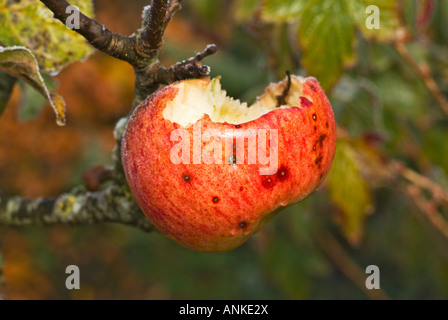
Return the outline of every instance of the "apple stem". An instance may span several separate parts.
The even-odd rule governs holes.
[[[289,70],[286,70],[287,82],[286,86],[282,94],[278,96],[277,97],[277,103],[278,101],[277,107],[280,107],[287,104],[286,99],[287,95],[288,96],[291,86],[291,75]]]

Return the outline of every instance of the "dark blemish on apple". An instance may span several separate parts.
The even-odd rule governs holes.
[[[316,149],[316,145],[314,145],[313,148],[314,152]]]
[[[329,128],[329,125],[327,121],[325,124],[326,128]]]
[[[191,178],[189,175],[185,174],[183,176],[183,180],[186,182],[190,182]]]
[[[313,128],[315,132],[317,131],[317,127],[315,125],[314,128]]]
[[[240,229],[244,229],[247,228],[248,223],[244,221],[243,221],[239,223],[238,226]]]
[[[262,180],[262,184],[264,187],[269,189],[274,187],[275,183],[274,184],[274,179],[272,179],[276,176],[268,176],[270,177],[263,176]]]
[[[319,179],[320,180],[322,180],[323,176],[323,173],[321,173]]]
[[[310,100],[305,97],[300,97],[301,105],[305,107],[309,107],[313,105],[313,104]]]
[[[316,121],[317,119],[317,117],[315,113],[312,115],[313,120]]]
[[[315,88],[314,84],[310,83],[309,86],[312,91],[317,92],[316,87]]]
[[[211,200],[215,203],[218,203],[220,201],[219,197],[216,197],[216,196]]]
[[[320,154],[318,158],[316,158],[315,163],[317,166],[319,170],[321,167],[321,163],[323,159],[322,154],[321,156]]]
[[[236,127],[237,129],[241,127],[241,125],[235,125],[235,129]]]
[[[244,189],[242,186],[238,189],[241,191],[245,190]]]
[[[323,136],[322,134],[319,138],[319,144],[321,148],[323,145],[323,141],[324,141],[326,137],[325,133]]]
[[[280,181],[281,180],[285,180],[288,176],[289,172],[288,174],[288,169],[286,167],[282,166],[278,169],[277,175]]]

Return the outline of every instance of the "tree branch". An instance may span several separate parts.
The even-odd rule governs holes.
[[[135,75],[135,87],[133,107],[135,107],[162,84],[168,84],[180,80],[207,76],[211,69],[207,66],[202,66],[198,63],[205,57],[216,52],[216,46],[212,45],[207,47],[205,51],[184,62],[176,64],[167,69],[162,66],[157,58],[162,44],[162,38],[167,25],[174,15],[181,7],[181,0],[152,0],[150,5],[144,7],[142,27],[136,34],[129,37],[114,33],[94,20],[86,16],[80,12],[80,28],[74,30],[85,38],[97,49],[111,56],[129,63],[134,67]],[[53,12],[55,17],[65,24],[67,19],[71,15],[65,11],[70,4],[67,0],[40,0]]]
[[[437,103],[440,110],[448,117],[448,101],[443,94],[437,83],[432,76],[428,66],[419,64],[410,53],[405,44],[406,37],[407,36],[398,37],[395,43],[395,48],[399,54],[406,63],[423,81],[427,89],[431,94]]]
[[[162,38],[167,22],[171,17],[167,17],[168,9],[170,5],[170,0],[153,0],[149,8],[145,8],[145,13],[146,11],[148,16],[144,15],[144,24],[146,24],[140,38],[140,44],[145,51],[149,53],[156,51],[161,47],[162,43]]]
[[[0,194],[0,225],[5,226],[51,225],[58,224],[66,224],[79,225],[94,224],[108,222],[118,223],[136,227],[147,232],[152,231],[153,227],[149,220],[143,215],[133,199],[129,191],[122,187],[116,185],[112,185],[101,191],[96,192],[74,191],[70,193],[64,194],[55,199],[39,199],[33,200],[16,196],[11,197]]]
[[[339,243],[337,240],[329,231],[322,229],[316,236],[315,238],[318,244],[331,260],[345,276],[366,294],[371,300],[390,300],[389,296],[381,289],[372,290],[366,289],[365,282],[366,277],[363,271],[351,258],[343,247]]]
[[[448,222],[444,218],[442,214],[437,210],[437,205],[434,201],[428,200],[424,197],[422,193],[420,188],[414,185],[408,185],[406,190],[414,202],[417,206],[426,216],[434,227],[438,230],[448,239]]]
[[[115,58],[126,61],[133,65],[141,58],[135,48],[136,44],[134,37],[129,37],[118,34],[112,32],[104,26],[80,12],[80,29],[72,29],[81,35],[93,46],[97,49]],[[54,13],[54,17],[66,25],[66,21],[70,14],[66,12],[67,7],[71,5],[70,3],[64,0],[40,0]]]
[[[158,70],[157,79],[159,83],[166,84],[181,80],[193,78],[199,78],[203,77],[208,76],[210,72],[210,68],[208,66],[199,64],[202,59],[217,52],[217,48],[215,44],[210,44],[203,51],[198,53],[193,57],[185,61],[177,63],[169,68],[161,68]]]

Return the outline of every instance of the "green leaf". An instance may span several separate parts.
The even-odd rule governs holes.
[[[2,114],[7,104],[12,93],[13,88],[16,82],[17,82],[17,78],[14,77],[7,73],[3,72],[0,71],[0,115]]]
[[[314,76],[318,79],[325,90],[330,89],[338,80],[344,71],[344,67],[354,62],[355,58],[354,53],[354,24],[349,12],[348,0],[335,1],[331,0],[310,0],[303,11],[298,34],[298,40],[303,49],[303,57],[302,61],[303,65],[307,70],[310,76]]]
[[[346,140],[339,140],[337,146],[335,156],[331,171],[328,177],[328,184],[329,192],[332,202],[340,209],[341,213],[339,221],[341,225],[345,235],[351,243],[356,244],[359,242],[362,235],[364,222],[366,215],[372,207],[372,200],[369,186],[361,173],[361,167],[356,150]]]
[[[35,89],[49,101],[56,115],[56,121],[58,125],[65,125],[65,103],[62,97],[55,93],[50,91],[44,81],[40,73],[36,58],[30,50],[24,47],[10,47],[6,48],[0,47],[0,69],[7,72],[16,77],[24,81]]]
[[[307,2],[303,0],[265,0],[262,7],[261,18],[263,21],[280,23],[285,22],[293,22],[297,21],[300,17],[300,15]],[[245,2],[244,0],[240,2]]]
[[[85,59],[93,52],[93,49],[85,39],[74,31],[69,29],[61,22],[53,17],[53,13],[38,0],[23,0],[19,1],[5,0],[0,0],[0,44],[7,46],[24,46],[33,51],[39,63],[40,68],[47,73],[58,72],[64,67],[73,62]],[[81,12],[89,16],[93,16],[93,8],[90,0],[71,0],[71,4],[77,6]]]
[[[349,2],[352,15],[355,21],[357,26],[365,37],[369,39],[374,39],[381,42],[389,42],[395,39],[396,32],[400,24],[398,13],[398,0],[357,0]],[[366,27],[366,22],[369,17],[378,17],[380,22],[379,29],[370,29]],[[378,11],[372,11],[366,12],[366,9],[372,5],[377,6]]]
[[[39,92],[33,89],[33,88],[22,81],[19,82],[21,91],[21,95],[20,104],[18,112],[18,116],[19,120],[24,121],[30,120],[36,117],[40,112],[45,104],[46,100]]]

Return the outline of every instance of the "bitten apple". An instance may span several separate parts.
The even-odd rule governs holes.
[[[220,85],[219,78],[186,80],[169,85],[150,96],[135,109],[128,122],[122,141],[122,159],[124,171],[130,188],[141,210],[159,230],[178,243],[190,249],[212,252],[231,250],[244,242],[270,219],[279,207],[301,201],[317,188],[330,170],[336,146],[336,127],[333,112],[327,97],[316,79],[293,76],[278,83],[269,85],[264,93],[250,106],[228,97]]]

